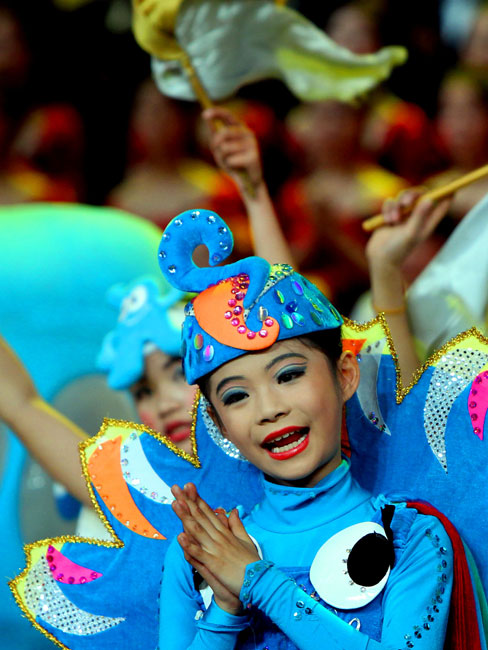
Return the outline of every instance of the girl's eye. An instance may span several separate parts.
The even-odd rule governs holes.
[[[292,367],[287,367],[280,371],[277,375],[277,379],[278,383],[286,383],[297,379],[305,374],[306,370],[306,366],[294,366]]]
[[[137,388],[133,391],[134,400],[138,401],[142,401],[141,400],[152,395],[152,390],[147,386],[141,386]]]
[[[235,390],[233,391],[228,391],[223,394],[221,398],[222,402],[223,402],[224,406],[227,406],[237,402],[241,401],[247,397],[247,392],[240,390]]]

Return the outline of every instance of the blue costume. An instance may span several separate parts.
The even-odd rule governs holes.
[[[160,230],[145,220],[113,208],[70,204],[30,204],[3,207],[0,221],[2,297],[0,305],[0,332],[25,364],[40,394],[51,404],[70,385],[97,372],[95,358],[102,338],[113,322],[113,313],[104,300],[107,290],[116,282],[127,282],[137,276],[159,273],[157,262],[152,252],[161,238]],[[24,619],[19,616],[5,578],[14,576],[23,561],[23,545],[27,542],[71,527],[56,516],[49,479],[29,457],[25,448],[11,431],[0,427],[0,508],[3,528],[8,531],[2,541],[0,596],[0,637],[2,650],[48,647]]]
[[[246,609],[244,616],[232,616],[220,609],[214,602],[206,610],[201,595],[195,590],[192,572],[177,543],[173,542],[168,552],[161,596],[162,601],[160,648],[175,650],[181,648],[227,650],[235,648],[315,648],[317,637],[329,650],[359,650],[379,648],[443,648],[449,608],[453,563],[451,542],[437,518],[418,514],[403,503],[396,503],[392,524],[395,563],[384,588],[371,602],[357,609],[339,609],[324,602],[310,581],[309,569],[320,547],[333,535],[354,524],[365,521],[381,521],[380,510],[387,502],[383,497],[373,498],[357,484],[351,476],[347,460],[313,488],[289,488],[264,481],[264,500],[242,519],[247,531],[258,542],[264,560],[248,565],[240,597]],[[350,579],[342,570],[342,556],[331,551],[328,561],[338,563],[345,584]],[[324,564],[323,571],[331,570]]]
[[[10,585],[21,607],[34,624],[52,639],[73,650],[104,650],[110,644],[124,650],[151,650],[158,645],[158,626],[162,650],[191,646],[216,649],[239,647],[275,650],[279,648],[315,647],[318,635],[331,648],[442,648],[452,584],[454,600],[473,603],[469,617],[461,612],[462,643],[448,647],[465,650],[482,649],[468,568],[458,581],[460,564],[466,567],[463,549],[434,517],[419,514],[403,503],[372,497],[352,480],[347,461],[312,488],[296,489],[268,483],[231,442],[225,439],[208,414],[206,397],[197,392],[193,414],[192,454],[187,454],[159,434],[139,425],[108,420],[97,437],[82,444],[82,464],[97,511],[115,540],[101,543],[75,538],[59,538],[27,546],[28,566]],[[159,258],[163,274],[178,290],[202,292],[186,306],[182,350],[186,379],[192,384],[234,358],[269,348],[276,341],[341,327],[343,319],[317,288],[287,265],[271,265],[259,258],[250,258],[229,266],[201,270],[192,263],[193,248],[204,242],[208,247],[212,266],[222,261],[232,250],[232,236],[224,222],[212,212],[197,210],[178,215],[169,225],[160,241]],[[170,541],[181,528],[170,507],[169,485],[193,481],[210,507],[244,505],[246,527],[260,547],[263,559],[248,566],[240,596],[246,616],[231,616],[210,603],[208,592],[184,561],[178,546]],[[373,427],[388,432],[376,390],[368,392],[376,369],[374,355],[364,352],[364,387],[356,393],[361,409]],[[370,335],[343,324],[345,348],[359,349]],[[159,603],[162,563],[169,546],[162,595]],[[426,395],[413,391],[419,398],[415,409],[422,411]],[[376,337],[370,351],[384,351]],[[362,421],[352,419],[349,426],[363,426]]]

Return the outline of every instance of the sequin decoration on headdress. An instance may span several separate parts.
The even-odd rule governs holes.
[[[111,388],[118,389],[126,388],[139,379],[142,374],[144,365],[144,355],[151,345],[171,356],[180,355],[181,337],[181,321],[171,318],[171,310],[185,295],[177,290],[171,290],[168,294],[161,296],[156,281],[151,278],[141,278],[127,285],[118,284],[111,288],[107,296],[110,303],[119,310],[118,322],[114,330],[108,333],[104,339],[97,361],[98,368],[108,373],[108,383]]]
[[[227,266],[214,266],[228,257],[233,247],[233,237],[225,223],[218,215],[207,210],[195,210],[182,213],[170,222],[164,232],[159,249],[160,267],[167,280],[175,287],[183,291],[201,292],[187,305],[183,331],[182,353],[187,381],[192,383],[225,363],[246,353],[266,349],[278,341],[340,326],[343,320],[338,312],[316,287],[286,264],[271,265],[262,258],[249,257]],[[198,268],[192,260],[193,250],[203,243],[209,250],[210,264],[216,268]]]

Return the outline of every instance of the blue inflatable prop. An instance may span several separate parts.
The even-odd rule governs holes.
[[[31,204],[24,206],[5,207],[0,210],[1,272],[0,331],[25,364],[42,396],[49,401],[66,386],[78,378],[97,372],[96,359],[104,336],[115,324],[114,310],[106,301],[107,290],[118,282],[127,283],[142,275],[160,276],[156,255],[161,235],[159,229],[144,220],[114,209],[65,204]],[[28,457],[24,447],[8,432],[1,438],[0,489],[0,507],[3,535],[0,565],[0,636],[2,650],[51,647],[20,616],[7,584],[7,579],[13,577],[24,563],[23,544],[27,541],[22,527],[21,508],[23,475]],[[53,535],[53,530],[43,530],[43,536]]]

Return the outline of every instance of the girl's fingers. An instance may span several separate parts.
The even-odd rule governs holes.
[[[183,490],[176,484],[175,484],[171,487],[171,491],[174,497],[177,499],[183,494]]]
[[[387,198],[383,203],[382,208],[382,212],[385,222],[389,224],[397,223],[401,217],[401,210],[399,206],[398,202],[391,198]]]
[[[447,212],[451,203],[451,198],[447,198],[435,204],[433,209],[431,213],[426,220],[424,234],[423,232],[424,237],[429,236],[435,229],[442,219],[443,219]]]
[[[245,168],[251,163],[253,159],[251,159],[247,151],[243,153],[235,154],[225,157],[225,166],[234,169],[240,169]]]
[[[199,544],[193,542],[189,536],[184,532],[177,535],[177,540],[184,552],[185,556],[192,559],[187,560],[193,565],[192,558],[203,564],[205,561],[207,555],[203,549]]]
[[[186,505],[190,513],[185,520],[176,512],[186,527],[188,518],[192,518],[206,533],[209,537],[216,541],[221,541],[221,534],[228,530],[228,526],[224,525],[204,500],[200,498],[193,484],[188,484],[184,489],[192,496],[187,498]]]
[[[420,187],[414,187],[403,190],[399,195],[398,200],[399,205],[403,209],[408,209],[412,208],[413,204],[425,193],[425,189]]]
[[[238,538],[243,541],[253,543],[243,525],[238,512],[237,509],[233,509],[230,514],[228,519],[231,532]]]
[[[193,483],[186,483],[184,486],[182,491],[185,496],[190,500],[196,503],[197,502],[198,494],[196,487]]]
[[[222,107],[213,107],[203,111],[202,115],[205,120],[210,123],[216,120],[220,120],[225,124],[231,126],[238,126],[242,123],[237,119],[233,113],[226,109]]]
[[[199,512],[206,518],[212,529],[215,529],[216,533],[223,533],[229,530],[229,526],[225,512],[221,507],[217,513],[197,494],[197,504]],[[212,535],[212,530],[210,529],[208,533]]]
[[[242,134],[237,137],[226,137],[217,139],[216,135],[212,140],[211,147],[213,154],[226,155],[241,151],[252,150],[256,149],[253,141]]]
[[[245,153],[248,149],[245,144],[240,140],[238,141],[227,141],[222,143],[218,149],[220,154],[224,157],[228,157],[230,155]]]
[[[175,512],[182,522],[185,532],[189,534],[196,542],[207,550],[213,550],[213,552],[218,552],[219,544],[216,543],[216,529],[210,525],[207,518],[203,516],[199,512],[191,513],[184,512],[181,505],[177,502],[173,502],[172,507]]]
[[[217,507],[213,512],[222,526],[227,530],[229,530],[230,529],[227,515],[225,509],[221,507]]]

